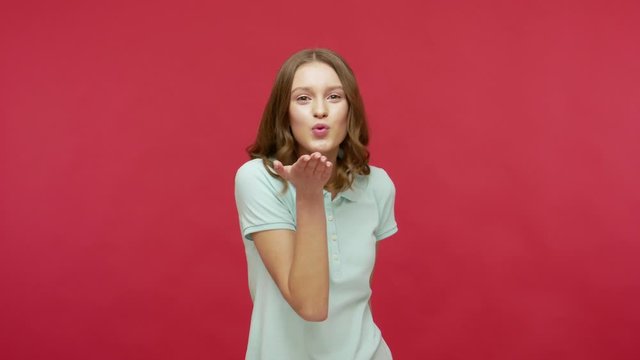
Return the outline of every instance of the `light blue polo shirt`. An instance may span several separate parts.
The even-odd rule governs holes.
[[[398,232],[394,214],[395,186],[383,169],[371,166],[370,176],[356,176],[352,188],[340,193],[332,201],[330,192],[324,191],[324,204],[326,215],[330,281],[328,318],[322,322],[308,322],[299,317],[286,301],[266,269],[251,238],[251,233],[275,229],[296,230],[296,212],[295,189],[291,183],[287,192],[282,194],[282,183],[268,174],[261,159],[253,159],[244,164],[237,172],[235,180],[235,195],[247,261],[250,293],[253,301],[253,305],[246,360],[370,360],[381,342],[381,332],[374,322],[369,305],[371,291],[369,282],[375,260],[376,242]]]

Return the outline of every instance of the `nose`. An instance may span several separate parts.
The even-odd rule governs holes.
[[[312,109],[314,117],[320,119],[326,118],[328,115],[327,105],[321,100],[316,102],[315,103],[313,109]]]

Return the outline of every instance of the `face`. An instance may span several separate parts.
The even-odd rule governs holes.
[[[299,154],[309,154],[315,152],[319,152],[335,162],[341,142],[345,139],[347,132],[347,116],[349,106],[344,93],[340,79],[331,66],[317,61],[300,66],[294,75],[289,110],[290,126],[298,147]]]

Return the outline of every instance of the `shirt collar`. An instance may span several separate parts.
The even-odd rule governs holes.
[[[353,182],[351,187],[337,194],[336,198],[342,197],[350,201],[355,202],[359,200],[362,194],[364,187],[361,181],[361,176],[356,176]]]
[[[360,192],[353,190],[355,189],[350,188],[346,190],[337,194],[337,197],[342,197],[350,201],[354,202],[358,201],[358,200],[360,196]]]

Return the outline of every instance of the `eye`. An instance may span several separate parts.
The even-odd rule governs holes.
[[[329,97],[329,99],[334,100],[340,99],[341,97],[340,95],[336,94],[331,94]]]
[[[296,101],[301,102],[305,102],[310,100],[310,97],[309,97],[305,95],[302,95],[298,97],[297,96]]]

